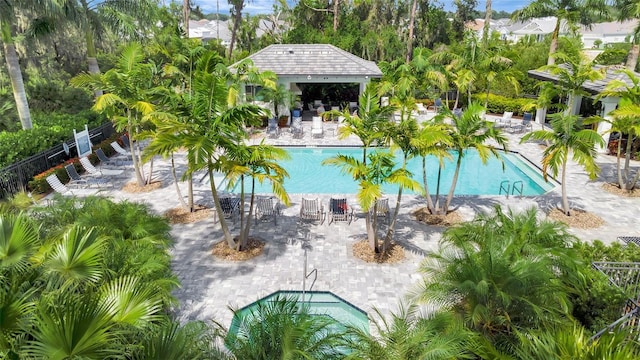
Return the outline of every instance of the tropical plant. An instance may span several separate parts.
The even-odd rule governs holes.
[[[449,313],[443,312],[428,315],[421,313],[419,306],[413,302],[405,306],[401,304],[398,312],[392,313],[389,319],[377,309],[373,309],[379,321],[374,321],[376,331],[375,335],[357,328],[351,329],[345,339],[350,343],[349,348],[353,350],[345,359],[384,360],[388,359],[401,360],[426,359],[459,359],[472,358],[467,349],[471,346],[472,341],[469,332],[465,330],[457,319]]]
[[[605,88],[596,98],[601,99],[605,97],[617,97],[621,99],[617,109],[608,114],[611,120],[603,119],[611,123],[610,133],[618,133],[617,152],[617,158],[616,165],[618,186],[622,189],[629,191],[633,190],[636,186],[637,181],[640,177],[640,170],[633,174],[631,173],[630,160],[631,160],[633,139],[640,134],[640,78],[636,76],[633,71],[625,69],[619,72],[625,75],[631,81],[631,85],[624,81],[616,79],[609,82]],[[625,133],[627,135],[625,153],[625,160],[624,169],[620,166],[622,151],[622,138]]]
[[[238,310],[234,310],[234,315],[238,320],[238,327],[229,331],[225,339],[225,343],[230,352],[238,359],[334,359],[343,358],[345,349],[338,346],[342,344],[343,333],[338,329],[342,326],[329,316],[313,316],[308,307],[291,298],[278,297],[267,301],[258,302],[255,308],[248,312],[242,313]]]
[[[538,221],[535,208],[522,213],[504,212],[497,206],[494,214],[480,214],[472,221],[449,229],[444,233],[438,250],[427,254],[420,270],[426,275],[416,294],[421,300],[431,304],[435,304],[456,314],[467,328],[478,334],[487,343],[473,352],[494,348],[499,352],[511,352],[518,347],[520,333],[536,330],[543,330],[553,325],[565,324],[570,318],[570,307],[569,294],[579,291],[582,287],[579,260],[574,258],[570,246],[575,239],[562,224],[548,221]]]
[[[614,0],[613,5],[616,10],[616,16],[619,21],[632,20],[637,19],[640,15],[640,1],[636,0]],[[638,62],[638,58],[640,51],[640,24],[637,24],[633,31],[631,48],[629,50],[625,66],[631,71],[635,71]]]
[[[479,103],[474,103],[459,116],[453,114],[447,109],[436,117],[437,121],[444,121],[448,116],[454,125],[448,128],[451,145],[451,149],[456,154],[456,167],[450,189],[442,211],[447,212],[454,195],[460,170],[461,164],[467,150],[471,148],[476,150],[482,163],[486,163],[490,156],[499,157],[498,151],[493,147],[485,143],[491,140],[496,142],[500,146],[506,149],[507,144],[507,140],[503,133],[481,117],[485,110]]]
[[[353,157],[345,155],[340,155],[323,160],[322,165],[338,166],[342,172],[351,175],[355,181],[359,183],[359,189],[356,197],[362,209],[367,215],[367,230],[368,238],[371,249],[378,253],[386,254],[390,247],[391,236],[387,236],[384,241],[381,248],[378,243],[378,233],[377,212],[377,201],[382,195],[382,186],[386,183],[399,185],[400,188],[415,189],[419,187],[418,183],[411,178],[411,174],[403,167],[395,170],[396,165],[393,154],[387,151],[383,151],[377,150],[367,155],[367,162],[358,160]]]
[[[245,250],[247,246],[254,208],[255,198],[255,184],[256,180],[261,184],[267,181],[271,183],[272,193],[287,206],[289,205],[289,198],[283,185],[285,180],[288,176],[287,171],[278,162],[289,159],[288,153],[284,149],[273,146],[262,144],[248,146],[244,144],[238,144],[237,146],[227,149],[227,153],[221,157],[223,172],[228,173],[229,187],[234,187],[239,178],[241,189],[240,197],[241,201],[240,208],[244,210],[245,188],[245,178],[251,178],[251,187],[250,204],[248,213],[245,219],[243,210],[241,214],[241,231],[236,248],[238,251]]]
[[[604,146],[604,142],[601,136],[595,131],[584,127],[583,121],[578,115],[568,115],[564,113],[551,114],[551,130],[539,130],[528,133],[522,137],[521,142],[525,142],[531,139],[542,140],[550,144],[543,152],[542,166],[543,174],[546,180],[550,169],[554,178],[561,172],[562,209],[565,215],[569,216],[572,214],[567,195],[566,170],[570,155],[572,155],[573,160],[584,167],[591,179],[595,178],[599,171],[599,167],[595,160],[597,156],[596,146]]]
[[[554,56],[558,48],[558,39],[561,29],[561,24],[565,21],[570,30],[575,31],[579,25],[589,26],[595,22],[598,17],[607,15],[608,11],[607,2],[604,0],[534,0],[525,7],[514,12],[512,18],[516,20],[527,20],[539,17],[553,16],[557,19],[554,29],[551,34],[551,42],[548,54],[548,65],[555,64],[556,59]]]

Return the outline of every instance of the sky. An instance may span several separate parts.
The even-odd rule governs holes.
[[[245,12],[253,15],[260,14],[271,13],[273,8],[274,0],[246,0]],[[192,0],[195,4],[200,6],[204,13],[215,13],[218,5],[220,9],[220,13],[229,13],[230,6],[227,0]],[[504,11],[510,12],[523,7],[530,3],[531,0],[492,0],[492,9],[499,11],[503,10]],[[454,10],[453,1],[451,0],[440,0],[440,2],[445,4],[445,10]],[[477,10],[484,10],[486,5],[485,0],[479,0]]]

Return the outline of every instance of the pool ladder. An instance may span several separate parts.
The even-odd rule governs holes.
[[[309,288],[310,292],[317,279],[317,268],[312,269],[311,271],[307,273],[308,264],[307,263],[308,256],[307,255],[307,249],[305,249],[304,252],[304,261],[303,276],[302,297],[302,302],[306,301],[305,300],[305,294],[307,290],[306,287],[306,280],[312,275],[314,275],[314,278]]]
[[[523,196],[523,181],[519,180],[512,183],[511,185],[509,180],[503,180],[500,184],[499,195],[503,195],[503,191],[507,198],[508,198],[510,194],[513,195],[516,193],[521,197]]]

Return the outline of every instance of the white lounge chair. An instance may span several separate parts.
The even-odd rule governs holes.
[[[312,121],[312,126],[311,133],[312,137],[322,137],[323,135],[323,125],[322,118],[319,116],[313,116]]]
[[[123,170],[98,169],[94,166],[93,165],[87,157],[82,157],[79,159],[81,164],[87,173],[94,176],[107,175],[119,175],[123,173]]]
[[[272,197],[258,197],[256,204],[256,209],[255,216],[256,220],[260,220],[264,221],[270,218],[273,218],[275,224],[277,225],[277,218],[280,214],[279,207],[277,203],[274,204]]]
[[[513,112],[504,112],[502,117],[499,119],[498,120],[495,125],[497,127],[510,127],[511,123],[512,115],[513,117]]]
[[[109,183],[106,179],[98,178],[94,178],[86,179],[82,178],[76,170],[75,166],[73,164],[69,164],[64,167],[71,180],[70,185],[77,185],[80,187],[87,187],[93,185],[98,185],[96,186],[105,185],[109,185]]]
[[[63,195],[68,193],[72,195],[74,195],[73,194],[70,189],[65,186],[55,174],[54,174],[47,176],[46,180],[50,187],[56,192]]]
[[[318,198],[310,199],[302,198],[300,210],[300,220],[307,220],[320,221],[321,225],[324,221],[324,210]]]

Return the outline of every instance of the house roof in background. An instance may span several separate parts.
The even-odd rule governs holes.
[[[606,86],[613,80],[619,80],[625,82],[628,86],[633,86],[631,79],[625,74],[620,72],[619,70],[624,69],[624,66],[616,65],[612,66],[594,65],[594,69],[598,70],[604,68],[606,72],[605,76],[602,80],[588,81],[583,84],[583,89],[591,94],[596,95],[603,91]],[[528,73],[529,77],[544,81],[549,81],[557,83],[559,77],[547,71],[533,70],[529,70]],[[560,66],[569,69],[569,65],[565,64],[561,64]],[[636,77],[640,77],[640,73],[634,72]]]
[[[638,25],[639,20],[635,19],[622,22],[611,22],[597,23],[592,25],[591,28],[586,27],[582,27],[581,33],[585,34],[610,35],[627,35],[633,33],[634,30]]]
[[[272,71],[279,76],[366,76],[373,78],[378,78],[382,76],[382,72],[374,62],[363,59],[329,44],[276,44],[267,47],[249,56],[259,71]]]

